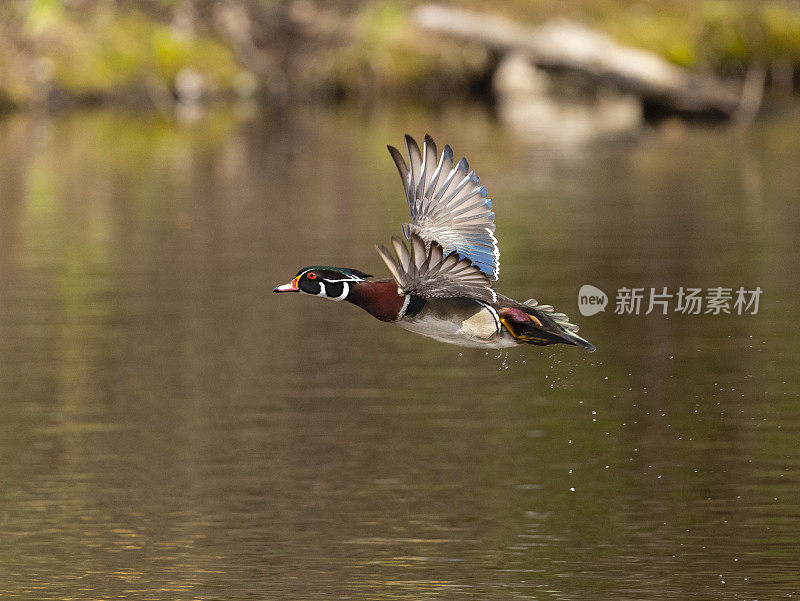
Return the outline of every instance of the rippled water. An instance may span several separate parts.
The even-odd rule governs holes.
[[[768,119],[747,132],[667,126],[630,142],[569,152],[524,145],[478,109],[451,109],[434,115],[412,110],[364,117],[347,110],[269,115],[250,120],[223,113],[184,127],[149,116],[93,112],[46,120],[16,116],[0,122],[0,597],[11,599],[394,599],[683,600],[786,599],[800,596],[800,453],[798,271],[800,118]],[[523,348],[491,353],[447,346],[380,323],[353,306],[270,292],[306,264],[335,264],[386,274],[372,245],[386,242],[406,216],[403,193],[384,144],[399,144],[404,131],[448,141],[477,168],[495,201],[503,267],[499,290],[518,298],[536,297],[569,313],[599,350],[591,355],[574,348]],[[620,287],[762,287],[758,315],[616,315],[614,295]],[[577,290],[589,282],[610,295],[608,310],[590,318],[577,315]]]

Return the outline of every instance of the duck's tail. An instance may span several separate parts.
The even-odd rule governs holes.
[[[501,322],[511,335],[521,342],[537,345],[545,345],[561,343],[575,345],[583,348],[590,352],[595,352],[595,346],[577,334],[578,326],[569,322],[569,318],[563,313],[557,312],[551,305],[540,305],[533,299],[524,302],[525,309],[504,309],[500,311]]]

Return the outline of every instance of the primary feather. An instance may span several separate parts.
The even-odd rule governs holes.
[[[422,150],[412,137],[406,135],[405,139],[409,162],[408,166],[397,148],[389,146],[389,151],[399,171],[410,209],[411,223],[402,224],[406,239],[413,242],[413,235],[418,235],[429,249],[433,241],[440,244],[445,255],[456,251],[461,258],[466,258],[493,281],[499,276],[499,251],[497,241],[494,235],[495,227],[491,201],[485,188],[479,185],[479,177],[474,171],[470,171],[468,162],[464,157],[453,167],[454,156],[449,144],[445,147],[438,161],[436,145],[430,136],[426,134]]]

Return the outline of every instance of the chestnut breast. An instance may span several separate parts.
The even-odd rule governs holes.
[[[397,284],[392,280],[380,280],[359,282],[353,286],[346,300],[362,308],[381,321],[391,322],[396,321],[403,307],[406,297],[399,294]]]

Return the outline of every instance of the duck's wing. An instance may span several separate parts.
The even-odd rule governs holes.
[[[497,298],[488,276],[467,258],[461,258],[455,253],[446,254],[441,244],[432,240],[428,246],[420,235],[412,233],[409,250],[400,237],[392,237],[392,243],[398,258],[396,260],[384,246],[375,247],[404,294],[413,294],[424,298],[441,297],[469,297],[491,303],[495,302]]]
[[[405,190],[411,214],[411,223],[403,223],[403,230],[407,239],[411,240],[413,234],[419,235],[428,247],[434,241],[441,245],[446,255],[454,251],[462,258],[466,258],[493,281],[499,276],[499,253],[491,202],[475,171],[470,171],[467,160],[463,158],[454,165],[453,150],[447,144],[437,162],[437,148],[432,138],[427,133],[421,150],[413,138],[406,134],[405,141],[409,159],[409,166],[399,151],[391,146],[387,146],[400,174]]]

